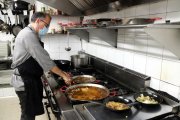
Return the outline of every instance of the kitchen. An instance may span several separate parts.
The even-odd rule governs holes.
[[[180,98],[179,94],[180,92],[179,74],[180,68],[178,40],[179,27],[180,15],[179,0],[149,0],[142,0],[140,4],[137,0],[127,0],[130,2],[120,4],[122,0],[118,2],[111,0],[105,1],[101,4],[109,3],[110,7],[109,10],[105,9],[98,11],[101,1],[93,6],[98,8],[94,10],[90,5],[91,10],[86,10],[88,6],[81,6],[81,4],[75,1],[70,0],[67,2],[55,0],[51,3],[46,0],[32,1],[24,0],[35,6],[36,11],[44,11],[50,13],[52,8],[53,7],[63,12],[60,13],[53,13],[51,23],[48,34],[42,38],[46,49],[50,55],[51,59],[56,60],[71,60],[71,56],[79,53],[83,55],[84,51],[90,58],[93,68],[94,66],[98,70],[105,71],[105,73],[109,72],[109,76],[121,83],[132,88],[144,87],[148,86],[156,90],[160,90],[166,92],[179,100]],[[4,84],[2,74],[0,74],[1,78],[0,85],[1,83],[0,94],[3,100],[4,101],[16,98],[16,94],[13,92],[13,88],[9,86],[11,74],[11,69],[6,70],[2,69],[1,73],[8,71],[8,79]],[[122,75],[125,75],[124,71],[128,71],[128,73],[139,74],[144,81],[139,86],[138,79],[134,78],[138,75],[132,76],[131,80],[121,79]],[[14,35],[2,32],[0,35],[0,40],[6,44],[7,42],[13,42]],[[144,20],[150,19],[148,28],[146,23],[139,22],[138,25],[128,24],[123,24],[124,20]],[[92,20],[99,20],[107,20],[112,19],[116,21],[115,23],[111,21],[109,22],[100,21],[99,24],[98,29],[95,30],[96,24],[91,24]],[[66,24],[71,23],[68,29],[71,34],[63,34],[58,32],[66,31]],[[173,23],[170,31],[165,31],[170,29],[163,29],[165,24]],[[151,24],[159,24],[153,27],[160,28],[160,33],[152,31],[153,25]],[[15,23],[15,18],[10,11],[8,12],[12,23]],[[110,71],[107,69],[110,64],[119,70]],[[62,110],[66,104],[62,102],[63,97],[58,103]],[[0,114],[0,118],[5,119],[3,116],[6,114],[5,111]],[[15,118],[5,118],[10,120],[19,119],[20,114]],[[8,62],[11,56],[11,55],[10,53],[5,57]],[[82,113],[75,113],[74,120],[78,115],[82,116]],[[83,28],[79,23],[81,21],[85,22]],[[61,110],[65,117],[68,112]],[[58,83],[49,83],[52,89],[53,85]],[[81,1],[82,5],[91,0],[85,2]],[[64,117],[64,119],[73,119],[73,117],[69,118]],[[46,114],[44,119],[49,119]],[[85,12],[81,15],[80,10]],[[178,34],[173,33],[174,29]],[[1,15],[2,20],[5,15]],[[101,67],[105,65],[105,70]],[[132,107],[132,112],[136,108]],[[97,119],[94,115],[92,119]],[[122,6],[128,4],[128,7]],[[71,24],[76,22],[75,26]],[[80,119],[86,119],[84,116]],[[142,117],[137,118],[142,119],[146,119]],[[58,94],[54,97],[57,99]],[[79,31],[78,27],[82,27]],[[77,108],[81,106],[75,105]],[[16,110],[20,106],[16,106]],[[152,113],[155,117],[155,112]],[[63,14],[70,14],[68,16]],[[63,25],[61,28],[59,24]],[[51,113],[52,110],[48,108]],[[113,26],[107,24],[113,24]],[[69,50],[64,48],[70,48]],[[6,63],[8,67],[10,65]],[[5,104],[2,101],[1,104]],[[18,104],[17,100],[16,104]],[[113,112],[111,111],[107,113]],[[138,81],[131,81],[136,80]]]

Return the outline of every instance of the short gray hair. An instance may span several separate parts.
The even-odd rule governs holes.
[[[49,14],[42,12],[37,12],[33,14],[31,18],[31,22],[35,22],[38,18],[41,19],[45,19],[46,15],[47,16],[51,19],[51,16]]]

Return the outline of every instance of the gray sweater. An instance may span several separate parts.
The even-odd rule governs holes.
[[[24,91],[24,84],[22,79],[19,75],[18,69],[16,67],[24,62],[29,58],[32,56],[39,64],[43,69],[45,73],[55,66],[55,63],[50,59],[49,55],[45,49],[41,46],[39,42],[40,38],[38,36],[35,32],[29,24],[29,27],[26,27],[22,30],[20,32],[17,36],[15,40],[15,46],[13,56],[13,62],[11,66],[14,70],[14,74],[12,76],[11,84],[15,89],[17,91]],[[31,29],[29,28],[31,27]]]

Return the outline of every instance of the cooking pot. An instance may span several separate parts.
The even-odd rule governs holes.
[[[95,81],[97,79],[93,76],[89,75],[76,75],[78,76],[73,76],[72,78],[72,82],[76,84],[85,83],[91,83]]]
[[[110,92],[109,92],[108,88],[107,88],[103,86],[98,84],[84,83],[85,84],[81,84],[73,85],[67,88],[65,92],[68,97],[71,101],[79,102],[82,101],[86,101],[101,100],[109,96]]]
[[[72,67],[77,68],[84,67],[88,65],[88,56],[84,54],[82,55],[72,55],[71,58],[71,63]]]

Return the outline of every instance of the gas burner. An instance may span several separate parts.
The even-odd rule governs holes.
[[[73,76],[80,75],[84,74],[83,73],[76,69],[72,69],[74,70],[70,70],[69,73]]]
[[[110,89],[110,95],[108,96],[112,97],[115,96],[119,96],[126,95],[132,93],[132,91],[119,87],[115,88]]]
[[[98,84],[102,82],[101,80],[96,80],[92,83]]]
[[[62,86],[59,90],[64,93],[65,93],[65,92],[68,87],[69,86],[63,85],[65,86]]]

